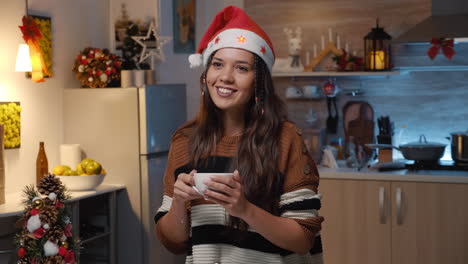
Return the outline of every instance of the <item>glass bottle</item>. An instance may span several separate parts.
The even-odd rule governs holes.
[[[38,184],[41,180],[43,178],[48,175],[48,162],[45,150],[44,143],[45,142],[40,142],[39,147],[39,151],[37,156],[36,165],[36,184]]]

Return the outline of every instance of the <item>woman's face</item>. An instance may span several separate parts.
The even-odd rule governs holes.
[[[224,111],[242,112],[254,93],[254,80],[255,76],[254,65],[254,55],[250,52],[245,50],[233,48],[224,48],[217,51],[214,55],[208,69],[206,77],[206,82],[211,99],[218,108]]]

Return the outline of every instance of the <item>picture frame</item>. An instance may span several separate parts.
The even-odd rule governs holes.
[[[195,52],[195,0],[173,0],[173,49],[174,53],[188,53],[190,54]]]
[[[30,15],[34,20],[38,26],[42,36],[42,38],[38,41],[40,49],[45,65],[48,70],[48,75],[45,71],[43,74],[45,78],[49,78],[53,76],[53,68],[52,45],[52,26],[51,17],[40,16],[34,15]],[[26,77],[31,79],[31,72],[26,72]]]

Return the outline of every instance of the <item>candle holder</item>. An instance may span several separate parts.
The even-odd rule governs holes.
[[[393,66],[391,62],[391,47],[390,43],[392,38],[389,34],[384,31],[383,27],[379,27],[379,23],[378,18],[376,22],[376,27],[371,30],[364,38],[364,42],[365,70],[370,71],[386,71],[390,70]]]

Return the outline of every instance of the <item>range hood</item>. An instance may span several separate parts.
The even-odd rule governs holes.
[[[454,38],[456,42],[468,42],[468,0],[432,0],[432,11],[430,16],[409,30],[393,40],[393,43],[429,43],[433,37],[439,37]]]

